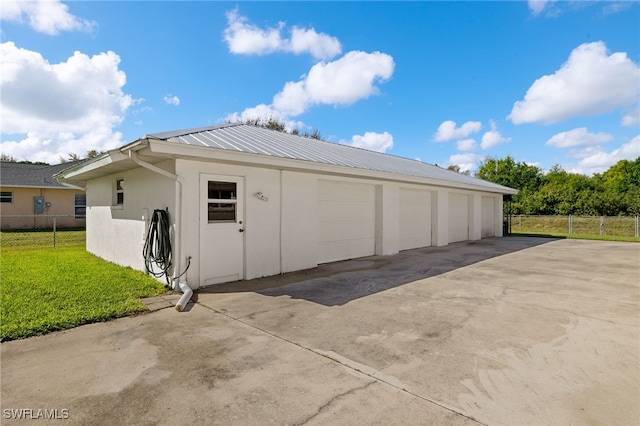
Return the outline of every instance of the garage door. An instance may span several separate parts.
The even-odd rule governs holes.
[[[463,194],[449,193],[449,243],[469,240],[469,196]]]
[[[399,241],[399,249],[404,250],[429,246],[431,245],[431,191],[400,188]]]
[[[495,199],[492,197],[484,197],[483,195],[482,199],[481,230],[481,238],[491,237],[495,235]]]
[[[375,186],[371,185],[346,182],[318,180],[318,263],[323,263],[367,256],[375,254]]]

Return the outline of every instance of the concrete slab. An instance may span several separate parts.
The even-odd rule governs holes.
[[[197,293],[197,303],[183,314],[170,309],[1,345],[2,424],[27,424],[12,417],[21,410],[56,409],[75,424],[494,424],[638,424],[640,413],[640,244],[510,237],[408,251],[395,256],[369,258],[326,265],[298,273],[219,286]]]

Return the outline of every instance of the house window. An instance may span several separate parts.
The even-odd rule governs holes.
[[[0,203],[13,203],[13,192],[11,191],[1,191],[0,194]]]
[[[123,205],[124,203],[124,179],[117,179],[115,183],[115,205]]]
[[[74,211],[75,219],[84,219],[86,214],[86,194],[82,193],[84,194],[75,194],[74,197],[75,197],[74,204]]]
[[[208,188],[207,196],[208,200],[208,222],[236,222],[237,200],[237,190],[235,182],[230,182],[208,181]]]

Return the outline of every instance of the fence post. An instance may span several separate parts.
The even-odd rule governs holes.
[[[572,216],[570,213],[568,216],[568,233],[570,234],[574,233],[572,231]]]
[[[57,219],[54,215],[53,220],[53,246],[55,249],[56,245],[56,219]]]
[[[604,216],[601,216],[600,219],[600,234],[601,236],[604,235]]]
[[[521,234],[522,230],[522,215],[519,215],[519,231]]]
[[[640,237],[640,216],[635,215],[635,237]]]

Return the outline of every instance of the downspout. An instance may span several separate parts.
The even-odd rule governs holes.
[[[178,287],[183,294],[177,303],[175,307],[177,311],[182,311],[193,295],[193,291],[188,285],[186,281],[179,281],[180,261],[181,239],[181,233],[182,229],[181,225],[182,195],[183,181],[182,177],[158,167],[152,164],[145,162],[138,157],[135,151],[129,150],[129,158],[136,164],[151,171],[169,178],[175,181],[175,188],[176,210],[174,217],[175,253],[175,263],[173,275],[172,284],[174,290]]]

